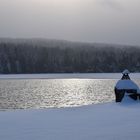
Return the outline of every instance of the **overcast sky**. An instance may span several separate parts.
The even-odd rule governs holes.
[[[140,45],[140,0],[0,0],[0,37],[32,38],[32,37],[61,39],[77,41],[96,42],[114,43],[123,44],[127,44]]]

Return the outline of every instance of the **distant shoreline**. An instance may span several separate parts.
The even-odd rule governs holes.
[[[121,73],[56,73],[54,74],[0,74],[0,80],[5,79],[120,79],[122,75]],[[140,73],[131,73],[130,76],[130,78],[135,79],[139,79],[140,77]]]

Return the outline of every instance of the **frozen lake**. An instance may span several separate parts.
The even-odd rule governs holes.
[[[1,75],[0,84],[0,109],[17,109],[38,108],[50,108],[69,107],[86,105],[93,104],[109,102],[114,100],[115,99],[114,94],[114,87],[118,79],[112,77],[108,77],[111,79],[106,79],[107,75],[106,74],[102,80],[101,77],[97,77],[94,75],[94,79],[91,78],[93,75],[87,75],[87,80],[86,78],[86,74],[84,77],[81,73],[81,77],[75,77],[70,78],[70,75],[65,78],[60,73],[59,78],[47,79],[38,78],[31,75],[30,79],[26,79],[28,75],[22,75],[16,76],[11,77],[7,75],[6,75],[2,77]],[[135,77],[134,81],[140,86],[140,81],[139,79]],[[10,77],[10,79],[7,78]]]

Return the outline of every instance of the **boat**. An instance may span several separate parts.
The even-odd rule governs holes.
[[[122,76],[121,80],[119,80],[116,84],[115,88],[115,92],[116,102],[121,102],[123,100],[124,96],[128,96],[134,100],[136,100],[140,98],[140,91],[138,86],[135,82],[131,80],[129,76],[130,73],[127,69],[122,72],[123,76]]]

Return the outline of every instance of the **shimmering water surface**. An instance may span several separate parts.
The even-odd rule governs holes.
[[[109,102],[114,100],[115,99],[114,94],[114,87],[117,81],[118,80],[107,79],[101,80],[103,79],[96,79],[98,80],[92,79],[56,79],[58,80],[50,79],[45,79],[41,80],[37,79],[37,80],[33,79],[27,80],[10,80],[6,79],[8,80],[0,80],[0,109],[16,109],[37,108],[66,107],[78,106],[92,104]],[[140,85],[140,80],[135,80],[139,85]]]

